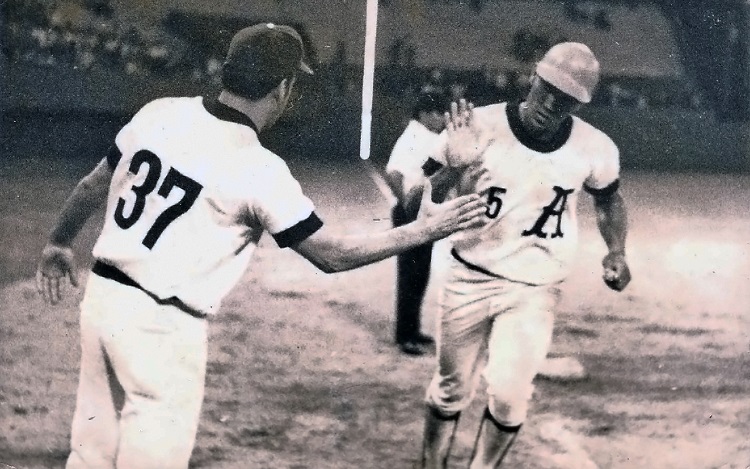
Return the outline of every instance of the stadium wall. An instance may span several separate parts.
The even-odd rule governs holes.
[[[589,107],[580,116],[609,134],[621,148],[623,168],[674,171],[750,171],[750,123],[719,123],[706,114],[675,109],[645,110],[629,108]],[[19,64],[10,67],[4,61],[1,68],[2,81],[1,102],[3,114],[24,113],[84,115],[102,114],[126,116],[150,100],[162,96],[197,95],[205,91],[205,85],[180,79],[128,77],[105,70],[83,72],[63,67],[43,67]],[[359,135],[359,118],[359,96],[339,97],[335,103],[328,102],[323,107],[323,97],[317,94],[318,106],[309,97],[304,106],[297,106],[297,118],[277,132],[287,136],[275,140],[294,139],[294,150],[319,147],[339,156],[357,154]],[[405,122],[404,110],[392,98],[376,99],[374,136],[378,141],[373,143],[373,158],[382,159]]]

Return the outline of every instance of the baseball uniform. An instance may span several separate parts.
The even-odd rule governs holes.
[[[94,248],[95,263],[81,306],[82,353],[80,386],[73,424],[72,449],[67,467],[128,468],[187,468],[196,433],[204,388],[207,340],[206,317],[217,314],[221,301],[245,271],[263,231],[268,231],[282,248],[306,239],[323,225],[283,160],[260,144],[252,120],[216,100],[194,97],[158,99],[144,106],[116,136],[116,147],[107,158],[113,172],[103,228]],[[125,393],[125,403],[118,420],[107,369],[112,370]]]
[[[519,117],[519,103],[501,103],[474,109],[475,118],[486,127],[489,143],[478,162],[466,168],[458,185],[458,193],[477,192],[486,197],[488,222],[486,226],[453,235],[450,271],[441,290],[438,348],[439,364],[427,392],[427,403],[444,415],[456,414],[468,405],[475,391],[478,365],[485,354],[488,358],[483,372],[490,401],[488,408],[499,423],[512,428],[523,423],[533,390],[532,381],[547,354],[553,331],[553,312],[559,298],[559,284],[567,275],[575,256],[578,232],[576,214],[578,195],[583,190],[601,195],[617,191],[619,172],[619,150],[608,136],[577,117],[570,116],[551,140],[543,143],[526,133]],[[434,159],[439,162],[444,155],[438,153]]]

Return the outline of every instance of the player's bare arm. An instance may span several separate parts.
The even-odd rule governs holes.
[[[109,164],[105,158],[97,165],[93,171],[81,179],[65,203],[56,225],[52,231],[47,245],[43,249],[36,273],[37,290],[46,301],[52,304],[56,303],[61,299],[60,287],[61,281],[67,276],[72,286],[78,286],[75,257],[71,248],[71,244],[92,214],[98,210],[105,202],[112,174]]]
[[[460,197],[441,204],[435,204],[430,199],[431,190],[429,182],[426,182],[427,189],[422,197],[419,213],[415,221],[400,227],[377,233],[365,235],[339,236],[335,235],[325,226],[292,248],[321,270],[327,273],[349,270],[382,260],[428,242],[440,239],[460,230],[480,226],[484,221],[484,204],[476,194]]]
[[[623,197],[617,192],[610,194],[594,196],[594,205],[596,213],[598,228],[608,248],[608,253],[604,258],[602,262],[604,270],[604,281],[612,290],[621,291],[627,286],[631,279],[631,275],[626,261],[625,246],[627,231],[627,214]]]

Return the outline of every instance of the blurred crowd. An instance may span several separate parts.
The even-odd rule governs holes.
[[[99,68],[122,72],[127,75],[140,76],[186,74],[197,80],[218,75],[220,63],[217,59],[198,55],[193,52],[186,41],[158,27],[141,27],[119,20],[108,0],[91,0],[71,2],[53,2],[46,0],[7,0],[3,5],[2,52],[12,62],[21,62],[44,66],[70,66],[76,69],[85,70]]]
[[[119,19],[108,0],[85,0],[54,2],[47,0],[7,0],[3,5],[2,51],[11,62],[22,62],[45,66],[68,66],[81,70],[101,68],[134,76],[183,76],[199,82],[218,81],[222,60],[191,46],[186,40],[160,27],[135,26]],[[386,64],[377,69],[379,91],[402,98],[412,96],[421,91],[442,91],[453,99],[467,98],[479,105],[518,98],[525,95],[531,76],[519,71],[486,69],[463,71],[436,68],[424,69],[415,64],[416,53],[406,42],[395,41]],[[684,84],[664,82],[653,80],[604,77],[595,98],[595,105],[649,108],[679,107],[689,109],[700,109],[704,104],[699,93],[685,88]],[[323,88],[336,93],[357,93],[361,74],[344,62],[343,53],[335,55],[331,63],[321,65],[320,80],[327,80]],[[602,25],[606,18],[594,16]],[[518,36],[523,40],[538,40],[534,37],[530,38]]]

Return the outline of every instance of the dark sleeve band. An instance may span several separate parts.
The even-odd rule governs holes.
[[[428,160],[423,164],[422,168],[424,175],[428,177],[434,174],[444,166],[440,163],[432,158],[428,158]]]
[[[274,238],[280,248],[284,248],[296,245],[306,239],[320,229],[323,225],[322,220],[313,212],[308,218],[298,223],[291,227],[273,235]]]
[[[110,147],[106,156],[110,169],[114,171],[122,156],[117,146],[113,144]]]
[[[610,196],[614,194],[618,190],[620,181],[617,179],[609,185],[603,188],[599,189],[591,188],[585,185],[584,186],[584,190],[596,198],[605,198]]]

